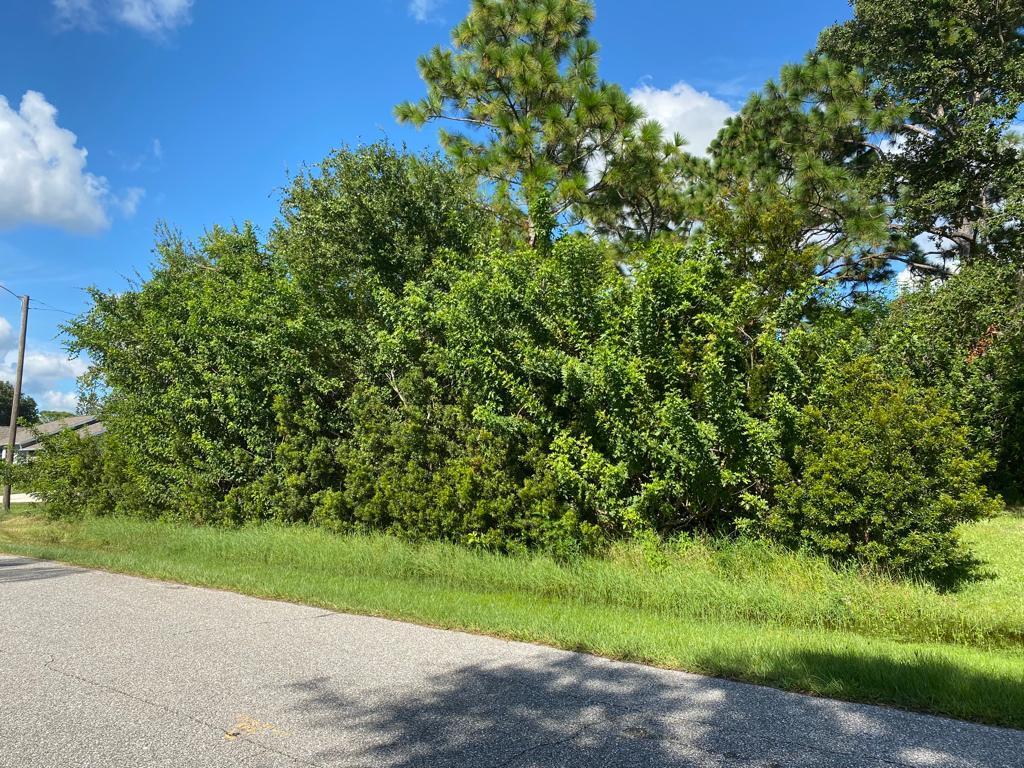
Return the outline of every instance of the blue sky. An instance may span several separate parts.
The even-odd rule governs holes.
[[[393,105],[423,93],[414,61],[434,44],[447,42],[449,29],[468,10],[464,0],[8,0],[0,12],[0,283],[55,308],[77,313],[86,306],[85,285],[117,291],[151,263],[154,225],[163,220],[194,238],[211,225],[252,220],[265,232],[276,214],[278,192],[291,173],[339,146],[386,137],[415,149],[435,147],[435,130],[416,131],[394,123]],[[622,86],[656,118],[682,133],[698,150],[747,94],[811,47],[822,27],[850,16],[846,0],[717,0],[598,0],[594,34],[602,46],[601,76]],[[67,316],[41,307],[30,316],[26,390],[45,407],[74,408],[75,376],[85,364],[66,359],[57,330]],[[12,378],[18,304],[9,294],[0,293],[0,378]]]

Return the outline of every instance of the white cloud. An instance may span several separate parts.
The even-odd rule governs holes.
[[[896,281],[897,289],[901,292],[911,292],[919,289],[927,281],[923,275],[905,267],[896,274]]]
[[[0,94],[0,230],[27,224],[51,226],[79,233],[97,232],[110,226],[107,208],[112,207],[126,217],[133,215],[145,192],[134,186],[118,196],[112,193],[107,178],[86,171],[88,150],[77,145],[77,135],[57,124],[57,109],[40,93],[30,90],[24,94],[17,111]]]
[[[76,28],[91,31],[101,28],[100,9],[98,0],[52,0],[55,16],[58,23],[64,29]]]
[[[65,398],[70,397],[66,389],[89,368],[82,359],[70,359],[65,354],[31,350],[31,344],[26,354],[22,391],[31,396],[41,404],[56,393]],[[0,380],[14,383],[16,371],[17,353],[12,333],[8,332],[11,338],[9,345],[5,345],[5,329],[11,326],[5,319],[0,319]]]
[[[109,224],[102,202],[110,190],[106,179],[85,171],[87,151],[76,145],[77,139],[74,133],[56,125],[57,110],[38,92],[28,90],[23,97],[18,111],[14,110],[4,97],[0,95],[0,229],[24,223],[51,225],[78,232],[98,231]]]
[[[686,140],[690,151],[696,154],[705,154],[708,146],[728,119],[736,113],[726,102],[715,98],[706,92],[698,91],[686,82],[680,81],[665,91],[645,84],[633,89],[629,94],[631,100],[644,109],[648,117],[658,121],[670,133],[680,133]]]
[[[94,0],[52,0],[58,22],[66,28],[77,27],[89,30],[97,29],[100,25],[99,13]]]
[[[107,20],[127,26],[145,34],[159,37],[191,22],[191,10],[195,0],[52,0],[58,22],[66,28],[77,28],[93,31],[101,28]]]
[[[125,218],[130,218],[136,213],[138,206],[145,194],[145,190],[138,187],[130,187],[121,195],[116,196],[111,199],[113,203]]]
[[[14,331],[12,325],[4,317],[0,316],[0,361],[3,360],[8,352],[15,347],[16,343]]]
[[[423,23],[435,20],[434,14],[440,4],[440,0],[410,0],[408,6],[408,10],[411,16],[419,22]]]
[[[78,395],[74,392],[70,392],[54,390],[48,390],[40,396],[38,403],[39,409],[70,412],[74,413],[78,405]]]
[[[936,251],[951,253],[956,245],[954,241],[928,233],[921,233],[914,238],[914,243],[918,246],[925,256],[925,263],[937,268],[942,268],[949,274],[956,274],[960,268],[958,260],[954,258],[943,259],[937,255]],[[904,266],[896,275],[896,284],[899,291],[914,291],[930,283],[930,279],[935,275],[934,270],[922,269],[914,269]]]
[[[63,380],[80,376],[87,370],[88,366],[81,359],[71,359],[59,353],[33,352],[27,352],[25,358],[25,380],[30,381],[37,385],[44,385],[51,386]],[[36,386],[41,389],[45,387]]]
[[[30,339],[29,350],[26,354],[22,392],[32,397],[42,409],[75,411],[78,398],[75,392],[75,380],[87,370],[87,365],[82,359],[71,359],[62,353],[41,351],[33,348]],[[15,329],[5,317],[0,316],[0,380],[13,383],[15,379],[17,358],[17,341]]]
[[[902,155],[906,152],[907,136],[903,134],[899,134],[892,138],[884,138],[879,142],[878,147],[883,155],[890,156],[898,156]]]
[[[118,0],[115,4],[115,16],[123,23],[145,33],[158,35],[190,23],[193,0]]]

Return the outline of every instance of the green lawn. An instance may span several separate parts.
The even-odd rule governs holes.
[[[443,544],[413,544],[383,536],[337,536],[305,527],[198,528],[123,519],[89,519],[71,523],[43,521],[28,504],[0,522],[0,550],[9,552],[316,605],[337,610],[393,617],[436,626],[462,629],[846,699],[882,703],[1024,729],[1024,518],[1007,515],[968,527],[963,533],[986,564],[989,577],[946,595],[932,588],[829,567],[817,559],[759,544],[688,540],[658,549],[622,544],[603,557],[563,564],[542,556],[501,556]]]

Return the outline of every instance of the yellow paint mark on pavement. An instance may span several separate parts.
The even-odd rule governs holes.
[[[224,739],[229,741],[248,736],[254,736],[264,734],[270,734],[278,736],[289,736],[288,732],[278,728],[270,723],[266,723],[247,715],[238,715],[235,725],[231,728],[225,731]]]

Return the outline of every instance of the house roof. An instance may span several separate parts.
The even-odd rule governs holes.
[[[80,415],[34,425],[30,427],[19,426],[15,436],[15,446],[18,451],[25,451],[38,450],[41,446],[40,439],[66,429],[74,430],[81,436],[95,436],[105,433],[105,428],[96,415]],[[0,427],[0,448],[5,448],[8,440],[9,426]]]

